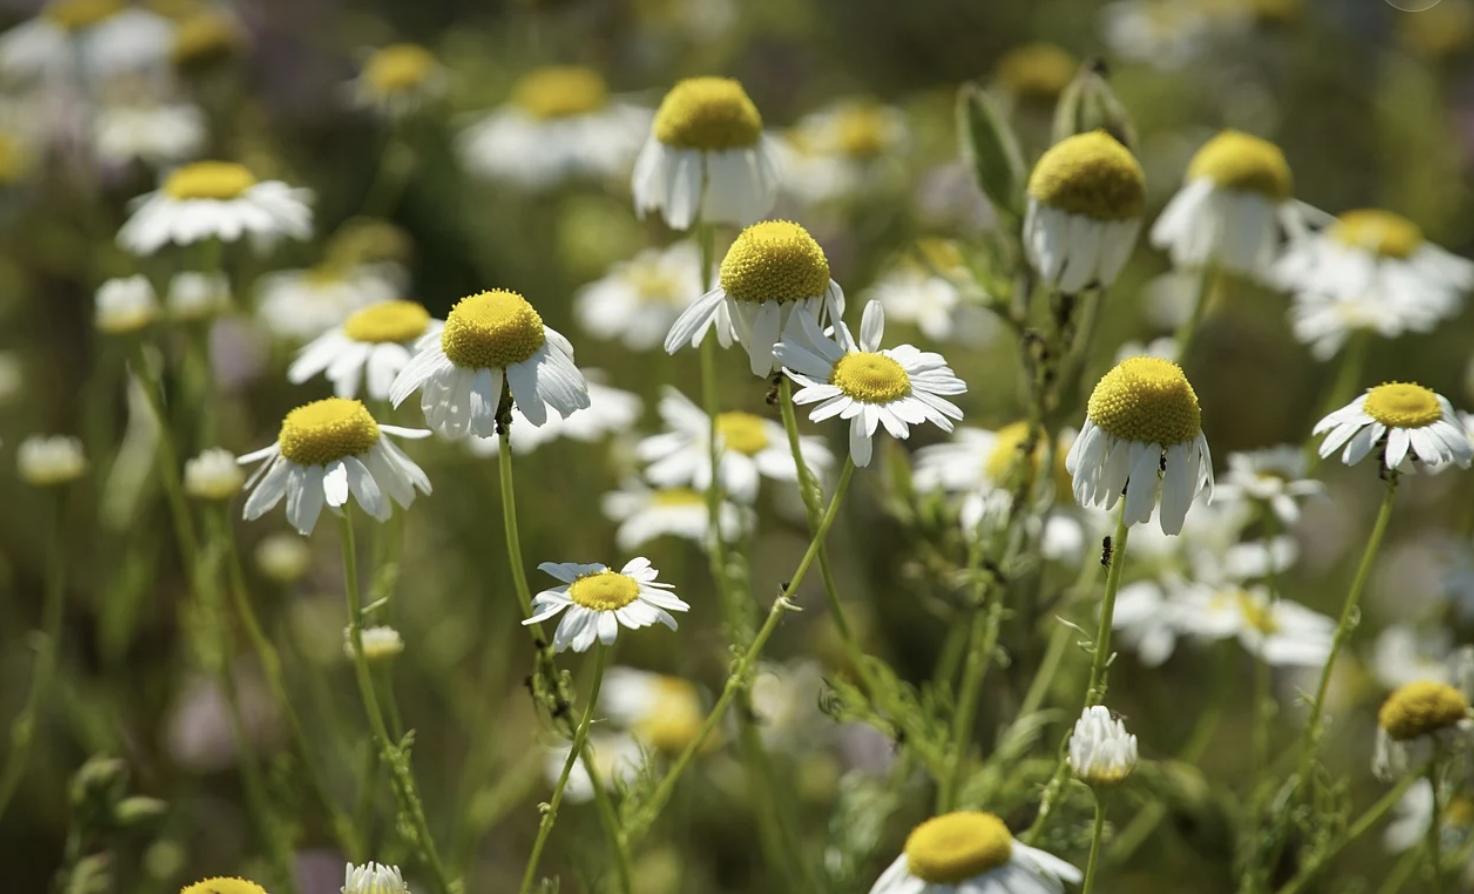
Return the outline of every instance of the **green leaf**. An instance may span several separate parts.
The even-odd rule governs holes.
[[[987,196],[999,213],[1015,222],[1023,219],[1025,171],[1018,139],[1011,126],[984,91],[975,83],[968,82],[959,89],[957,108],[958,128],[963,156],[973,169],[979,188]]]

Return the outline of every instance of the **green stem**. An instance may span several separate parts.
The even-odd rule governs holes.
[[[1420,777],[1416,774],[1408,774],[1389,790],[1360,817],[1348,827],[1346,834],[1318,854],[1316,858],[1303,867],[1298,874],[1278,890],[1277,894],[1299,894],[1327,863],[1349,844],[1359,838],[1378,822],[1387,811],[1400,800],[1413,783]]]
[[[1212,294],[1212,290],[1218,278],[1218,266],[1212,261],[1207,261],[1202,269],[1197,285],[1197,292],[1191,313],[1178,329],[1175,335],[1175,339],[1178,345],[1178,359],[1185,361],[1188,357]]]
[[[1321,400],[1319,409],[1313,418],[1320,419],[1347,404],[1356,393],[1365,367],[1373,336],[1369,330],[1358,330],[1351,333],[1341,354],[1336,376]],[[1312,474],[1321,460],[1315,440],[1311,439],[1306,444],[1307,475]]]
[[[182,469],[175,446],[169,417],[165,405],[161,382],[155,377],[152,365],[148,360],[141,341],[135,340],[131,346],[134,364],[144,392],[158,427],[158,463],[160,475],[170,509],[176,536],[186,567],[193,567],[196,559],[197,547],[194,529],[182,485]]]
[[[1444,891],[1441,847],[1442,827],[1442,802],[1439,794],[1438,761],[1436,757],[1428,765],[1425,776],[1430,786],[1433,804],[1425,839],[1426,843],[1427,863],[1433,879],[1432,891],[1436,894],[1440,894]]]
[[[953,718],[951,764],[950,772],[939,787],[937,814],[941,815],[955,809],[967,762],[967,757],[983,682],[989,668],[997,640],[1002,617],[1003,601],[1000,594],[995,594],[985,609],[980,606],[974,609],[968,640],[968,649],[957,706]]]
[[[1411,876],[1422,863],[1424,855],[1421,849],[1417,847],[1410,847],[1402,855],[1377,890],[1377,894],[1398,894]]]
[[[1082,894],[1091,894],[1099,862],[1100,849],[1103,836],[1105,813],[1103,799],[1099,792],[1095,792],[1095,809],[1089,857],[1085,874]]]

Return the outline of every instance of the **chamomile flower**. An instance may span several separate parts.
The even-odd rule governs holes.
[[[1124,647],[1133,650],[1144,667],[1156,667],[1166,662],[1175,651],[1179,630],[1175,622],[1177,605],[1169,596],[1160,583],[1153,580],[1139,580],[1121,587],[1118,593],[1112,617],[1112,625]]]
[[[1196,586],[1176,600],[1175,619],[1179,631],[1208,639],[1236,637],[1247,651],[1274,666],[1321,667],[1330,654],[1336,621],[1294,602],[1283,599],[1272,600],[1264,587],[1218,589]]]
[[[1388,469],[1412,471],[1415,463],[1422,463],[1433,471],[1452,463],[1467,469],[1474,458],[1474,446],[1447,398],[1417,384],[1391,382],[1370,389],[1347,406],[1333,412],[1318,422],[1311,433],[1327,434],[1318,451],[1322,459],[1342,449],[1342,462],[1354,465],[1376,450],[1381,449],[1381,464]]]
[[[410,43],[398,43],[381,48],[369,54],[359,74],[349,85],[352,99],[355,105],[373,110],[390,119],[402,118],[443,94],[448,85],[447,73],[429,50],[422,46]]]
[[[39,14],[0,35],[0,73],[22,80],[67,81],[79,74],[89,82],[102,83],[121,75],[149,73],[167,62],[175,30],[169,20],[122,0],[48,0]]]
[[[93,141],[95,154],[105,165],[122,166],[137,160],[156,168],[177,164],[194,157],[204,148],[207,132],[203,113],[197,106],[186,103],[155,103],[135,105],[106,105],[98,112],[94,124]]]
[[[1377,738],[1373,769],[1378,778],[1390,780],[1421,769],[1438,749],[1462,748],[1474,740],[1474,721],[1470,717],[1470,704],[1462,692],[1446,683],[1425,680],[1407,684],[1394,691],[1379,709]]]
[[[368,397],[378,401],[388,400],[393,381],[411,359],[411,347],[423,336],[437,334],[443,324],[431,319],[425,308],[416,302],[396,300],[373,305],[353,314],[340,326],[325,333],[301,349],[288,371],[288,379],[294,384],[301,384],[324,372],[338,397],[355,398],[365,378]]]
[[[1282,233],[1299,234],[1303,228],[1303,212],[1292,198],[1292,174],[1281,150],[1271,142],[1234,130],[1226,130],[1207,142],[1190,161],[1184,187],[1176,193],[1150,230],[1151,245],[1168,251],[1174,265],[1180,268],[1199,268],[1211,262],[1237,274],[1267,276]]]
[[[624,667],[613,667],[607,671],[600,691],[599,708],[613,722],[625,727],[640,742],[653,750],[672,756],[680,753],[699,733],[707,717],[696,685],[683,678]]]
[[[81,440],[76,437],[31,435],[21,442],[17,452],[17,470],[20,478],[26,483],[39,488],[54,487],[70,483],[82,477],[89,469]]]
[[[1440,316],[1433,308],[1423,303],[1393,303],[1377,292],[1349,298],[1339,298],[1319,291],[1296,293],[1289,309],[1292,332],[1298,341],[1309,346],[1312,356],[1322,362],[1333,358],[1355,333],[1365,332],[1387,339],[1395,338],[1409,332],[1431,332],[1439,324]]]
[[[1080,882],[1082,875],[1077,868],[1044,851],[1030,847],[1013,838],[1004,822],[995,814],[979,811],[957,811],[930,819],[915,828],[908,837],[902,854],[886,869],[869,892],[875,894],[1062,894],[1066,883]]]
[[[564,438],[585,443],[593,443],[631,430],[643,411],[643,401],[637,394],[608,386],[598,380],[603,374],[597,370],[585,370],[590,406],[566,418],[552,415],[540,426],[530,425],[519,409],[513,407],[509,437],[514,455],[529,453],[541,445]],[[466,441],[473,455],[491,457],[499,454],[499,437],[484,438],[473,436]]]
[[[1055,44],[1038,42],[1016,46],[1004,53],[995,67],[996,82],[1005,95],[1020,101],[1053,106],[1077,74],[1079,63],[1069,52]]]
[[[1211,33],[1210,20],[1197,0],[1117,0],[1101,7],[1102,31],[1106,43],[1118,57],[1149,64],[1161,70],[1178,70],[1201,54]]]
[[[1137,736],[1128,734],[1122,721],[1114,717],[1111,711],[1103,706],[1095,705],[1086,708],[1076,723],[1069,740],[1067,761],[1076,777],[1093,786],[1110,786],[1124,781],[1136,768],[1138,757]]]
[[[964,426],[957,428],[949,441],[921,448],[916,454],[912,483],[920,491],[939,490],[951,493],[984,492],[1015,487],[1023,474],[1036,475],[1047,451],[1047,438],[1041,430],[1030,454],[1025,457],[1025,448],[1029,439],[1030,425],[1025,421],[1016,421],[993,431]],[[1054,454],[1053,484],[1061,490],[1069,490],[1071,479],[1063,461],[1073,437],[1073,431],[1061,432],[1060,442]]]
[[[1225,504],[1241,501],[1267,506],[1284,525],[1294,525],[1300,518],[1299,501],[1324,493],[1324,483],[1307,477],[1307,462],[1304,451],[1292,445],[1281,445],[1255,451],[1230,453],[1227,459],[1228,469],[1222,480],[1217,483],[1214,497]]]
[[[781,151],[782,189],[804,202],[819,203],[865,192],[874,192],[878,186],[899,184],[902,172],[900,161],[909,147],[910,135],[904,112],[899,109],[864,98],[842,100],[803,117],[774,145]]]
[[[1120,362],[1100,380],[1089,398],[1086,423],[1070,449],[1065,465],[1073,476],[1075,498],[1081,505],[1112,509],[1124,493],[1123,520],[1128,524],[1147,522],[1160,495],[1159,523],[1164,534],[1180,534],[1190,505],[1206,487],[1211,501],[1213,481],[1210,447],[1201,430],[1201,412],[1194,390],[1177,364],[1159,358],[1135,357]]]
[[[1029,260],[1045,284],[1066,294],[1076,294],[1088,286],[1107,287],[1112,284],[1136,245],[1144,203],[1144,178],[1139,163],[1126,148],[1104,130],[1068,137],[1047,150],[1037,163],[1028,181],[1028,202],[1023,232],[1024,246]]]
[[[585,379],[574,364],[572,345],[561,334],[543,324],[542,318],[524,297],[512,291],[492,290],[465,297],[452,308],[442,329],[425,334],[415,345],[417,353],[393,382],[390,397],[396,408],[416,390],[421,391],[421,406],[432,429],[453,440],[472,435],[490,437],[496,434],[496,417],[505,384],[523,417],[535,427],[547,421],[549,405],[564,418],[590,405]]]
[[[209,448],[185,462],[183,480],[185,492],[194,498],[207,501],[223,501],[232,499],[241,489],[246,479],[233,453],[223,448]]]
[[[533,616],[523,621],[524,625],[537,624],[562,614],[554,635],[554,651],[562,652],[571,646],[575,651],[584,652],[593,645],[596,638],[606,646],[614,643],[620,626],[634,630],[660,623],[675,631],[677,624],[670,612],[685,612],[691,607],[670,592],[672,584],[658,582],[656,571],[646,558],[630,559],[618,573],[603,564],[542,563],[538,569],[564,582],[559,586],[538,593],[533,599]]]
[[[1378,681],[1391,689],[1422,680],[1429,680],[1442,683],[1452,683],[1456,681],[1455,662],[1450,660],[1453,646],[1451,632],[1443,627],[1422,631],[1408,623],[1398,623],[1386,627],[1378,636],[1373,646],[1369,666]]]
[[[685,230],[698,223],[748,226],[766,215],[776,199],[779,179],[770,142],[763,132],[761,115],[739,82],[726,78],[704,77],[680,81],[666,95],[655,116],[651,133],[637,157],[631,183],[637,213],[659,212],[672,229]]]
[[[309,340],[342,323],[357,311],[379,303],[395,301],[401,296],[400,268],[392,264],[337,265],[325,264],[311,269],[278,271],[262,277],[258,287],[257,316],[269,331],[279,338],[291,341]]]
[[[684,310],[702,296],[701,250],[691,241],[682,241],[663,249],[645,249],[631,259],[614,264],[604,278],[585,286],[575,295],[574,310],[580,324],[590,336],[603,339],[619,338],[625,347],[634,351],[645,351],[661,345],[672,325]],[[730,330],[730,319],[717,320],[718,331]]]
[[[247,521],[257,519],[287,497],[287,518],[303,536],[311,533],[325,503],[334,510],[347,504],[350,494],[369,515],[382,522],[390,518],[393,502],[407,509],[414,500],[416,490],[429,495],[432,486],[423,471],[385,435],[409,438],[429,437],[430,431],[378,424],[361,402],[330,397],[293,409],[284,419],[277,443],[239,458],[241,464],[263,461],[246,485],[251,491],[242,514]]]
[[[410,894],[409,889],[403,879],[398,867],[371,862],[364,865],[355,867],[352,863],[345,864],[345,879],[341,890],[342,894]]]
[[[228,243],[249,235],[258,248],[268,248],[283,236],[304,241],[312,234],[311,191],[288,186],[280,181],[259,181],[244,165],[217,161],[203,161],[186,165],[170,173],[159,190],[134,199],[132,214],[119,231],[117,243],[134,254],[151,255],[169,242],[184,246],[212,237]]]
[[[622,550],[633,551],[663,536],[675,536],[703,546],[709,539],[711,517],[705,495],[697,490],[687,487],[653,489],[636,480],[632,480],[602,497],[602,510],[606,517],[619,523],[615,538],[616,545]],[[723,501],[718,512],[718,522],[723,539],[737,541],[752,524],[751,514],[730,502]]]
[[[650,123],[649,110],[611,99],[604,78],[593,69],[571,66],[538,68],[524,75],[514,86],[509,101],[463,131],[458,145],[463,163],[472,174],[536,190],[578,177],[612,178],[627,171]]]
[[[170,281],[165,300],[166,311],[171,319],[182,321],[194,321],[209,318],[228,311],[231,305],[231,292],[229,280],[223,273],[205,273],[186,271],[174,275]]]
[[[157,296],[151,283],[145,276],[136,275],[131,277],[109,279],[100,286],[95,295],[94,321],[98,330],[110,335],[125,335],[140,331],[155,321],[160,313]]]
[[[594,732],[588,738],[588,748],[600,780],[610,791],[621,785],[629,785],[637,780],[644,764],[645,755],[640,743],[631,735]],[[564,793],[565,799],[572,803],[587,803],[595,797],[592,779],[581,755],[571,768]],[[565,743],[558,747],[550,749],[544,764],[544,775],[550,785],[555,785],[560,778],[571,749],[570,744]]]
[[[963,413],[945,397],[965,393],[966,385],[955,375],[940,354],[920,351],[908,344],[892,349],[880,349],[885,315],[879,303],[871,301],[865,308],[858,344],[842,321],[834,324],[835,341],[826,337],[811,314],[794,314],[774,352],[785,373],[803,387],[793,396],[796,405],[819,404],[809,415],[816,422],[837,416],[850,420],[849,446],[851,458],[858,467],[868,466],[872,456],[872,437],[881,424],[892,437],[906,439],[911,425],[931,422],[949,433]]]
[[[1390,852],[1403,852],[1423,846],[1435,809],[1432,784],[1425,778],[1420,778],[1412,785],[1392,808],[1392,817],[1383,833],[1383,842]],[[1443,854],[1463,854],[1465,845],[1474,831],[1474,802],[1457,786],[1450,786],[1455,791],[1442,793],[1443,804],[1439,817]],[[1474,864],[1466,862],[1462,871],[1465,884],[1474,879]]]
[[[863,295],[865,299],[879,301],[891,320],[915,325],[928,339],[941,342],[953,341],[969,346],[978,346],[987,342],[998,329],[993,316],[969,298],[969,293],[976,293],[976,287],[950,279],[915,263],[902,263],[882,274]]]
[[[267,894],[266,889],[255,883],[242,878],[234,877],[218,877],[206,879],[183,888],[180,894]]]
[[[360,633],[365,660],[371,663],[385,662],[403,653],[405,645],[401,635],[394,627],[380,625],[363,628]],[[344,628],[344,655],[350,660],[356,658],[350,628]]]
[[[721,490],[739,503],[752,504],[757,496],[760,479],[766,477],[779,482],[795,483],[799,477],[782,424],[744,411],[727,411],[716,416]],[[710,416],[673,387],[666,387],[658,410],[668,431],[643,439],[637,447],[637,457],[648,465],[644,473],[651,483],[668,488],[687,486],[704,492],[711,484]],[[821,479],[832,463],[832,456],[820,438],[802,437],[799,448],[810,471]]]

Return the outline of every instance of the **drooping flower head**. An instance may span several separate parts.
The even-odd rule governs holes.
[[[1474,460],[1474,446],[1449,401],[1430,389],[1411,383],[1390,382],[1370,389],[1347,406],[1333,412],[1318,422],[1311,433],[1327,434],[1318,451],[1323,459],[1341,449],[1343,463],[1354,465],[1378,449],[1382,449],[1381,460],[1384,468],[1412,472],[1415,463],[1422,463],[1433,471],[1451,463],[1467,469]]]
[[[1028,205],[1023,233],[1025,252],[1044,283],[1066,294],[1074,294],[1089,286],[1108,287],[1120,272],[1135,245],[1140,226],[1144,202],[1144,178],[1140,165],[1128,149],[1103,130],[1068,137],[1049,149],[1038,161],[1028,181]]]
[[[902,854],[889,866],[873,886],[869,894],[951,894],[964,891],[970,894],[1020,894],[1025,891],[1046,894],[1062,894],[1065,883],[1081,881],[1080,870],[1052,855],[1015,840],[1002,820],[991,812],[961,811],[935,817],[916,827],[908,837]]]
[[[1464,694],[1449,684],[1425,680],[1407,684],[1393,691],[1378,712],[1378,731],[1374,771],[1381,779],[1395,778],[1411,770],[1418,771],[1440,747],[1452,748],[1466,746],[1474,736],[1474,721],[1470,717],[1470,705]]]
[[[219,877],[205,879],[199,882],[186,886],[181,890],[180,894],[268,894],[265,888],[255,883],[242,878],[234,877]]]

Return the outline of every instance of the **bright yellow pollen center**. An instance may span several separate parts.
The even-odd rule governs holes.
[[[631,726],[635,735],[657,750],[667,754],[679,754],[699,734],[705,720],[695,688],[687,681],[676,677],[660,676],[654,684],[655,691],[648,711]]]
[[[45,6],[42,14],[52,22],[69,31],[75,31],[93,26],[125,10],[127,5],[121,0],[54,0]]]
[[[637,599],[639,592],[638,583],[631,577],[607,569],[579,577],[569,586],[568,596],[575,604],[594,611],[605,612],[625,607]]]
[[[657,112],[654,123],[654,135],[659,142],[675,148],[714,151],[751,147],[759,142],[762,132],[762,119],[757,109],[739,82],[732,79],[713,77],[702,77],[680,81],[667,93]]]
[[[182,889],[181,894],[267,894],[266,890],[258,884],[239,878],[211,878],[193,884]]]
[[[423,306],[411,301],[398,300],[386,302],[363,309],[352,315],[344,324],[344,333],[354,341],[370,343],[402,343],[411,341],[424,333],[430,320],[429,314]]]
[[[1424,238],[1420,228],[1410,220],[1394,213],[1376,209],[1362,209],[1344,212],[1330,228],[1330,234],[1345,245],[1371,252],[1383,257],[1405,259],[1414,254],[1423,244]]]
[[[1076,60],[1067,52],[1054,44],[1036,43],[1017,47],[1004,55],[997,66],[997,78],[1013,94],[1029,100],[1055,101],[1074,78],[1077,68]]]
[[[738,410],[719,414],[716,421],[717,432],[721,444],[726,449],[749,456],[754,456],[769,446],[769,440],[764,418]]]
[[[657,506],[674,507],[684,507],[704,505],[705,501],[704,495],[697,491],[687,488],[669,488],[655,491],[652,497],[652,503]]]
[[[1462,694],[1452,686],[1434,681],[1420,681],[1405,685],[1392,693],[1379,711],[1378,723],[1394,741],[1405,741],[1442,730],[1455,725],[1468,716],[1470,706]]]
[[[1443,411],[1435,393],[1428,389],[1414,384],[1393,382],[1381,385],[1369,390],[1363,408],[1367,415],[1388,427],[1408,429],[1425,427],[1442,419]]]
[[[589,68],[574,66],[554,66],[534,70],[521,77],[513,88],[512,102],[533,117],[541,119],[552,119],[587,114],[603,108],[607,101],[608,93],[606,82],[599,73]]]
[[[879,155],[888,148],[890,131],[888,119],[884,108],[873,103],[864,103],[846,107],[839,111],[835,123],[840,150],[846,155],[855,158],[869,158]]]
[[[364,73],[365,80],[381,94],[394,94],[408,92],[422,85],[436,69],[436,60],[428,50],[416,44],[402,43],[388,46],[375,53],[367,63]]]
[[[336,460],[367,453],[379,440],[379,426],[361,401],[338,398],[326,398],[292,410],[284,419],[278,439],[279,448],[286,459],[301,466],[325,465]]]
[[[226,16],[208,11],[202,11],[181,21],[175,32],[174,45],[171,51],[171,58],[176,65],[205,64],[229,54],[235,50],[239,39],[235,24]]]
[[[172,198],[179,200],[209,199],[218,200],[229,200],[237,197],[256,184],[256,179],[245,166],[231,162],[203,161],[186,165],[173,171],[165,181],[163,191]]]
[[[1088,418],[1116,439],[1169,446],[1195,440],[1201,432],[1201,410],[1194,390],[1177,364],[1160,358],[1142,356],[1125,359],[1106,374],[1097,385],[1088,401]]]
[[[788,221],[764,221],[744,229],[728,251],[720,267],[720,286],[730,298],[752,302],[789,302],[823,295],[829,286],[830,270],[824,251],[802,226]]]
[[[504,368],[529,359],[542,347],[546,338],[541,317],[531,305],[518,293],[502,290],[492,290],[463,298],[449,313],[442,336],[442,348],[449,359],[459,367],[481,369]]]
[[[1276,201],[1290,199],[1292,188],[1292,174],[1282,151],[1272,143],[1236,130],[1225,130],[1210,140],[1195,154],[1188,168],[1187,180],[1207,177],[1220,187],[1237,191],[1256,192]]]
[[[1103,130],[1068,137],[1047,150],[1033,169],[1028,185],[1028,193],[1037,201],[1069,213],[1106,221],[1126,220],[1140,217],[1144,206],[1144,176],[1139,164],[1130,151]]]
[[[1006,864],[1012,855],[1013,839],[1005,824],[996,816],[987,812],[964,811],[946,814],[929,820],[916,827],[908,837],[904,849],[909,870],[912,875],[930,884],[955,885]]]
[[[883,404],[903,398],[911,394],[912,388],[909,376],[905,370],[897,361],[881,353],[852,352],[847,354],[835,364],[830,381],[849,397],[862,403]]]

